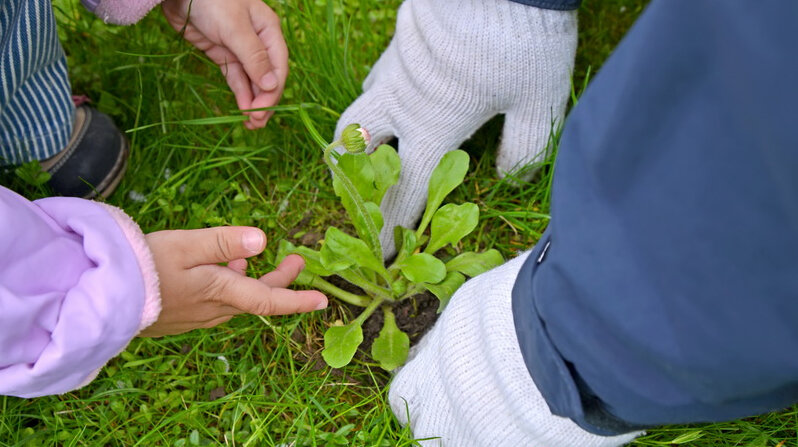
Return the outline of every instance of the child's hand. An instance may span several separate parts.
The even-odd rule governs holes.
[[[157,321],[141,332],[140,336],[158,336],[181,333],[197,328],[209,328],[224,322],[238,314],[249,313],[260,315],[274,315],[313,311],[327,307],[327,299],[322,293],[315,291],[297,291],[286,289],[304,267],[304,260],[298,255],[288,256],[276,269],[258,279],[247,277],[245,273],[247,262],[245,258],[262,253],[267,239],[261,230],[248,227],[217,227],[208,229],[165,231],[159,231],[145,236],[154,258],[154,263],[159,275],[162,309]],[[227,261],[227,266],[217,265]]]
[[[280,101],[288,71],[288,51],[281,31],[279,17],[261,0],[165,0],[162,4],[163,12],[170,24],[190,42],[220,66],[241,110],[274,106]],[[247,113],[251,118],[245,125],[251,129],[263,127],[273,112],[260,111]]]

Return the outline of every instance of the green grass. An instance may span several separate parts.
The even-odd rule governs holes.
[[[170,228],[197,228],[210,225],[241,224],[263,227],[273,242],[301,230],[319,232],[341,217],[318,146],[304,128],[297,111],[302,106],[325,137],[330,138],[338,115],[358,95],[361,81],[388,42],[393,30],[397,0],[288,0],[273,5],[282,18],[293,62],[282,107],[264,131],[250,132],[228,118],[214,124],[201,119],[236,116],[235,104],[217,68],[185,44],[155,12],[136,27],[109,27],[82,10],[76,1],[56,0],[62,40],[68,53],[74,92],[87,94],[129,134],[133,149],[128,174],[109,202],[126,210],[147,232]],[[266,318],[243,315],[217,328],[159,339],[138,339],[108,365],[90,386],[64,395],[25,400],[0,396],[0,445],[128,446],[223,445],[249,446],[412,445],[412,435],[396,423],[387,405],[385,387],[390,377],[373,364],[358,362],[341,370],[330,370],[320,361],[321,333],[330,322],[348,317],[341,307],[309,315]],[[454,200],[468,199],[480,204],[481,225],[466,245],[498,248],[507,256],[533,245],[547,224],[550,169],[536,182],[518,189],[496,179],[493,173],[494,152],[501,119],[489,123],[463,147],[472,155],[472,169]],[[798,409],[728,423],[654,429],[635,445],[760,446],[798,446]],[[574,83],[581,86],[590,67],[595,72],[646,3],[640,0],[587,1],[580,14],[580,45]],[[3,178],[31,199],[47,193],[14,177],[13,173]],[[272,268],[267,255],[252,262],[252,274],[260,274]]]

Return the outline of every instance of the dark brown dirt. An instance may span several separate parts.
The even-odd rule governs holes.
[[[394,304],[392,308],[396,318],[397,326],[409,336],[411,346],[415,345],[432,326],[438,318],[437,309],[440,301],[435,296],[429,293],[424,293]],[[362,325],[364,340],[360,347],[361,351],[370,353],[373,340],[377,338],[382,327],[384,318],[383,313],[378,310]],[[361,311],[355,306],[347,305],[356,316]]]
[[[415,345],[432,326],[438,318],[437,310],[439,305],[439,300],[433,295],[427,292],[393,304],[392,308],[396,319],[397,326],[409,336],[411,346]],[[372,341],[378,337],[383,325],[384,317],[382,312],[379,308],[366,321],[362,326],[364,339],[359,349],[359,358],[364,358],[361,353],[370,353]],[[325,278],[335,285],[345,290],[355,293],[362,294],[361,290],[336,276]],[[362,308],[345,303],[341,305],[346,308],[353,319],[362,312]]]
[[[393,309],[396,318],[397,326],[409,336],[411,346],[415,345],[432,326],[438,318],[437,310],[439,305],[439,299],[430,293],[423,293],[394,304]],[[382,327],[384,318],[382,311],[378,309],[362,326],[364,339],[358,350],[356,357],[362,360],[371,362],[370,353],[373,340],[377,338]],[[314,249],[318,249],[318,241],[324,237],[323,233],[309,230],[312,216],[307,213],[295,227],[288,232],[288,238],[292,239],[295,244],[307,246]],[[353,293],[364,294],[362,290],[336,276],[324,278],[336,286]],[[333,300],[341,306],[344,314],[348,314],[350,321],[362,312],[362,308],[344,303],[338,300]],[[337,226],[350,234],[354,232],[348,225],[341,226],[341,222],[336,222]],[[302,334],[296,333],[292,336],[304,338]]]

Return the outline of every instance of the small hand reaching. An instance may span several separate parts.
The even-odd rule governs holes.
[[[304,260],[298,255],[287,256],[275,270],[257,279],[246,276],[247,258],[262,253],[267,239],[261,230],[247,227],[217,227],[209,229],[161,231],[146,235],[147,242],[151,250],[160,282],[162,310],[157,321],[141,332],[140,336],[154,337],[185,332],[197,328],[209,328],[227,321],[237,314],[277,315],[312,311],[327,307],[327,299],[322,293],[315,291],[297,291],[286,289],[304,267]],[[218,265],[227,262],[226,266]]]

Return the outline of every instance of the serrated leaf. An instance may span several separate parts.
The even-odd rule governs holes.
[[[379,207],[376,203],[372,202],[365,202],[364,206],[371,217],[378,232],[381,230],[384,224],[383,216]]]
[[[419,283],[440,283],[446,276],[446,268],[443,262],[437,258],[427,253],[418,253],[412,255],[398,264],[403,275],[412,282]]]
[[[354,265],[360,266],[382,274],[388,276],[381,259],[378,259],[363,241],[347,234],[334,227],[329,227],[325,235],[325,241],[321,251],[321,260],[324,267],[330,270],[341,265],[346,265],[346,267],[340,268],[338,270]]]
[[[372,199],[378,206],[389,187],[397,183],[399,177],[401,166],[400,159],[395,149],[388,145],[380,145],[369,157],[371,160],[374,172],[374,185],[376,190]]]
[[[449,204],[443,206],[433,215],[430,231],[430,241],[424,251],[428,253],[434,253],[441,248],[449,244],[454,245],[476,228],[479,218],[479,209],[477,205],[473,203],[464,203],[459,205]]]
[[[407,334],[400,330],[396,324],[393,312],[388,309],[385,313],[384,325],[379,334],[372,344],[371,355],[374,360],[378,361],[383,369],[390,371],[404,364],[407,359],[409,348],[409,338]]]
[[[445,154],[431,175],[429,182],[429,190],[426,208],[417,232],[418,235],[423,232],[433,215],[436,211],[447,195],[463,182],[468,169],[469,159],[468,154],[461,150],[455,150]]]
[[[422,284],[424,288],[425,288],[432,293],[438,298],[440,303],[437,312],[440,313],[445,307],[458,288],[464,284],[465,278],[460,272],[448,272],[444,280],[437,284]]]
[[[414,231],[397,225],[394,229],[394,241],[397,254],[394,261],[395,263],[399,263],[411,255],[417,247],[416,237]]]
[[[364,153],[357,154],[345,153],[338,158],[338,165],[346,175],[357,190],[364,202],[368,201],[372,201],[376,192],[375,183],[375,172],[369,156]],[[341,190],[340,181],[334,175],[333,180],[334,190],[339,197],[345,196],[339,191]]]
[[[325,347],[322,352],[322,356],[327,364],[334,368],[340,368],[348,364],[353,357],[358,347],[363,340],[363,335],[361,325],[354,321],[344,326],[335,326],[328,328],[324,335],[324,341]]]
[[[492,269],[504,263],[503,257],[499,251],[494,249],[490,249],[482,253],[469,252],[465,252],[452,259],[445,264],[447,271],[456,271],[470,277],[473,277]]]
[[[374,210],[367,208],[365,204],[374,194],[374,187],[373,172],[367,155],[363,154],[358,156],[346,153],[340,156],[337,164],[332,164],[331,167],[334,173],[333,178],[333,185],[335,193],[340,197],[341,202],[357,232],[358,236],[370,246],[375,254],[382,252],[378,236],[379,231],[372,217]],[[350,161],[344,161],[344,167],[351,171],[361,170],[363,172],[344,172],[341,165],[341,159]],[[353,161],[351,157],[357,157],[358,161]],[[357,203],[361,203],[363,207],[358,207]],[[371,178],[367,173],[371,171]],[[361,174],[366,178],[361,178]],[[344,179],[338,177],[346,177]]]

